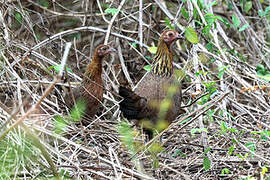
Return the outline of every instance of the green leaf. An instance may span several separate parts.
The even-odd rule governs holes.
[[[214,43],[210,42],[206,44],[206,47],[208,51],[212,52],[213,50],[213,44]]]
[[[208,132],[206,128],[195,128],[191,129],[190,133],[191,131],[191,135],[193,135],[197,132],[201,133],[202,132],[206,132],[207,133]]]
[[[22,17],[20,13],[16,12],[15,15],[15,19],[20,23],[22,23]]]
[[[248,1],[245,3],[244,10],[247,14],[252,7],[252,1]]]
[[[253,152],[255,152],[256,147],[254,143],[252,142],[248,142],[250,143],[247,143],[244,145],[248,148]]]
[[[57,73],[59,72],[61,68],[61,64],[57,65],[53,65],[48,67],[48,70],[54,69]],[[72,70],[70,68],[66,67],[66,69],[67,71],[72,73]]]
[[[71,110],[71,112],[70,112],[72,120],[76,122],[80,120],[81,120],[86,109],[86,101],[83,99],[79,99],[76,103]]]
[[[133,42],[131,45],[135,48],[137,47],[137,43]]]
[[[211,148],[209,147],[205,149],[204,152],[205,156],[210,150],[211,152]]]
[[[133,143],[133,131],[129,124],[127,122],[124,121],[120,122],[117,126],[117,130],[121,136],[120,137],[121,140],[124,144],[130,151],[135,152],[135,147]]]
[[[235,146],[230,146],[228,149],[228,154],[231,155],[232,155],[233,152],[235,148],[233,147]]]
[[[239,32],[244,31],[249,25],[250,24],[246,24],[242,26],[239,30]]]
[[[208,25],[204,26],[202,31],[205,35],[209,35],[210,30],[212,25],[210,24],[206,24]]]
[[[222,18],[222,21],[226,26],[227,27],[229,28],[231,26],[230,21],[224,18]]]
[[[185,35],[188,41],[189,41],[194,44],[198,43],[199,41],[196,31],[191,27],[187,27],[185,30]]]
[[[236,15],[234,14],[233,13],[232,18],[233,24],[235,28],[238,28],[240,25],[240,21]]]
[[[105,13],[112,14],[113,15],[117,13],[118,11],[118,9],[114,8],[107,8],[105,11]]]
[[[268,6],[265,10],[266,15],[270,10],[270,6]]]
[[[204,170],[209,170],[211,166],[211,162],[207,156],[204,156],[203,162]]]
[[[231,171],[227,168],[223,168],[221,172],[222,175],[229,174],[230,172]]]
[[[221,129],[225,134],[227,132],[228,128],[228,127],[225,121],[221,121]]]
[[[152,67],[151,65],[147,65],[143,67],[145,71],[146,70],[148,72],[150,72]]]
[[[49,2],[46,0],[38,0],[38,4],[46,8],[50,7],[49,6]]]
[[[183,158],[186,158],[186,154],[182,152],[182,151],[177,149],[173,154],[172,157],[177,158],[175,157],[179,156]]]
[[[220,80],[223,76],[225,72],[226,71],[222,70],[218,72],[218,77]]]
[[[256,66],[256,70],[257,74],[259,72],[267,72],[267,71],[264,66],[265,65],[259,64]],[[264,75],[266,74],[261,74]]]
[[[171,22],[169,18],[167,16],[165,19],[165,23],[169,28],[170,29],[174,30],[175,28],[175,27],[171,25]]]
[[[189,19],[189,15],[188,11],[185,10],[185,8],[182,8],[181,11],[182,16],[186,19]]]
[[[205,9],[207,10],[211,7],[217,4],[216,1],[212,1],[214,2],[211,2],[207,5]]]
[[[264,17],[266,14],[263,10],[259,10],[258,13],[258,14],[260,17]]]
[[[67,122],[63,119],[64,118],[58,115],[57,115],[53,117],[54,123],[54,132],[58,134],[61,134],[64,130],[64,128],[68,125]]]
[[[155,46],[151,46],[153,47],[149,47],[148,50],[151,54],[156,54],[157,51],[157,47]]]
[[[265,134],[266,136],[270,136],[270,131],[263,131],[259,132],[257,131],[252,131],[251,134]]]
[[[188,118],[187,118],[179,123],[179,125],[185,124],[187,122],[193,118],[190,117]]]
[[[191,135],[194,135],[198,130],[198,128],[194,128],[190,130]]]
[[[259,75],[255,75],[258,77],[263,79],[267,81],[270,81],[270,74],[268,74],[263,76]]]
[[[262,167],[261,173],[264,177],[265,173],[269,172],[268,171],[268,168],[266,167]]]
[[[207,23],[212,25],[215,21],[216,20],[215,16],[211,13],[206,13],[208,14],[204,15],[205,19]]]

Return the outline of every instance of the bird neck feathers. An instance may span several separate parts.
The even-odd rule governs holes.
[[[102,58],[97,56],[94,56],[92,59],[91,63],[88,64],[85,72],[84,75],[83,79],[89,79],[94,80],[99,79],[99,76],[101,79],[102,69]]]
[[[173,54],[170,49],[170,45],[168,45],[163,41],[165,40],[160,40],[158,45],[156,55],[154,56],[154,60],[152,70],[153,73],[159,76],[166,77],[171,77],[171,76],[173,73]]]

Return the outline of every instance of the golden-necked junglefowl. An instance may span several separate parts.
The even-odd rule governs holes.
[[[101,78],[102,72],[102,62],[105,56],[111,53],[116,51],[116,50],[108,45],[106,45],[100,44],[95,50],[91,61],[87,66],[84,74],[83,75],[82,81],[79,86],[75,88],[64,97],[65,102],[68,107],[72,108],[75,100],[76,103],[80,101],[84,103],[85,104],[85,108],[84,115],[88,117],[93,117],[96,113],[98,109],[101,105],[101,103],[103,99],[103,92],[104,90],[102,76]]]
[[[160,131],[164,130],[180,113],[181,101],[181,85],[177,80],[174,75],[173,64],[173,59],[172,44],[177,40],[183,37],[177,32],[173,30],[165,30],[161,35],[158,42],[157,51],[154,57],[151,71],[146,75],[143,78],[139,83],[134,91],[134,92],[127,88],[120,85],[119,91],[119,95],[124,98],[120,103],[120,109],[122,112],[124,117],[129,120],[136,119],[143,128],[149,139],[152,139],[155,130]]]

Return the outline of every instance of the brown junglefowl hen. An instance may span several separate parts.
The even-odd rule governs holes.
[[[105,56],[111,53],[116,51],[116,50],[108,45],[105,45],[101,44],[95,49],[94,54],[92,58],[92,61],[87,65],[82,81],[79,86],[74,89],[70,92],[64,97],[66,105],[70,108],[74,105],[74,99],[75,100],[75,102],[81,101],[86,104],[86,108],[84,114],[85,116],[89,117],[93,117],[96,113],[98,109],[101,105],[101,103],[103,99],[103,90],[104,92],[102,77],[101,78],[102,72],[102,61]]]
[[[119,91],[119,95],[125,99],[120,102],[120,109],[122,112],[124,117],[128,119],[136,119],[142,126],[144,130],[148,135],[149,139],[152,139],[153,135],[153,130],[161,131],[165,129],[180,113],[181,99],[181,86],[177,81],[174,75],[173,70],[173,53],[171,49],[172,43],[179,39],[182,39],[182,36],[177,32],[173,30],[165,30],[161,35],[159,40],[156,54],[153,62],[151,71],[146,74],[133,92],[127,88],[120,86]]]

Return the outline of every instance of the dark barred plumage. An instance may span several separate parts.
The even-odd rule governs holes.
[[[162,33],[159,40],[158,45],[157,52],[154,58],[153,65],[151,73],[146,74],[137,86],[133,93],[133,91],[129,89],[120,86],[119,90],[119,94],[125,99],[119,103],[120,108],[125,118],[130,119],[136,119],[143,128],[144,132],[148,134],[150,140],[153,136],[153,131],[160,131],[167,127],[180,113],[181,101],[181,85],[176,81],[173,75],[173,54],[171,48],[172,43],[178,39],[182,38],[179,33],[173,30],[167,30]],[[170,105],[166,110],[164,109],[161,110],[160,104],[169,97],[167,96],[168,88],[172,86],[175,86],[177,90],[173,96],[170,100]],[[166,112],[161,116],[159,112]]]

